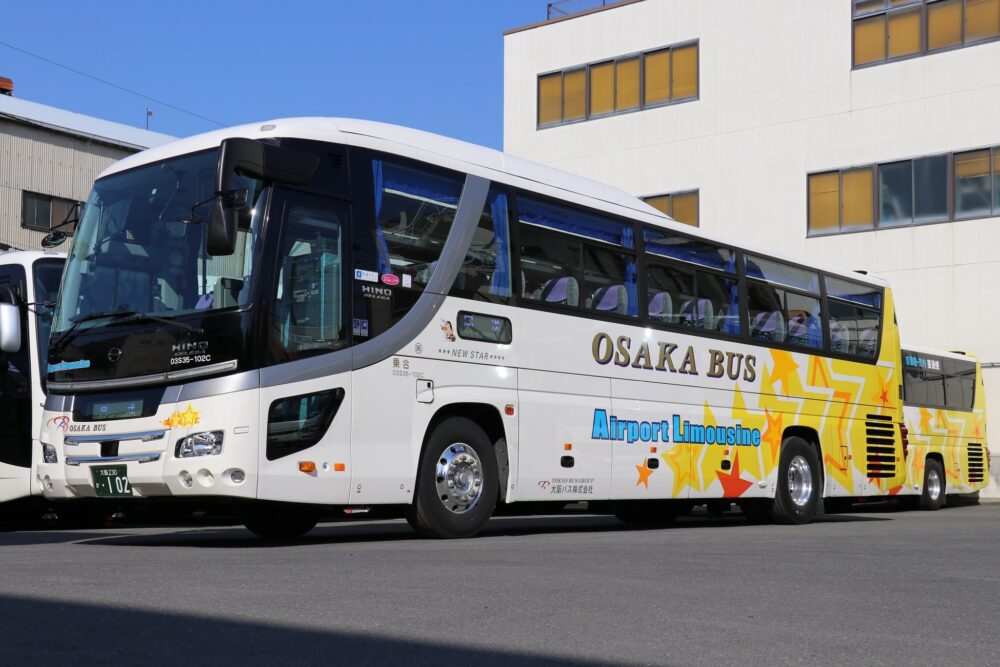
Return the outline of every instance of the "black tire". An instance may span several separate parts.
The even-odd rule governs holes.
[[[815,516],[821,494],[819,464],[815,448],[811,444],[799,437],[793,436],[785,439],[780,453],[776,495],[771,506],[771,517],[776,524],[808,524]]]
[[[251,532],[265,540],[275,542],[291,541],[300,537],[314,528],[318,521],[319,511],[311,508],[282,503],[271,503],[259,502],[242,507],[239,512],[239,516],[245,527]]]
[[[682,509],[676,502],[667,500],[624,500],[620,501],[612,501],[610,507],[613,515],[624,523],[631,526],[652,528],[666,526],[672,524]]]
[[[495,509],[498,499],[498,467],[495,452],[485,432],[472,420],[462,417],[450,417],[435,426],[428,437],[418,470],[414,502],[404,510],[406,519],[420,536],[435,538],[464,538],[474,536],[483,528]]]
[[[927,459],[925,463],[923,486],[918,504],[919,509],[927,511],[936,511],[941,508],[946,494],[946,484],[943,466],[935,459]]]

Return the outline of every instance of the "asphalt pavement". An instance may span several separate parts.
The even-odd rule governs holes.
[[[687,517],[667,529],[630,530],[611,517],[583,515],[494,519],[479,538],[457,541],[420,540],[401,520],[323,524],[294,544],[270,547],[236,526],[114,528],[83,531],[40,529],[0,532],[0,664],[144,665],[259,664],[392,665],[805,664],[998,664],[997,611],[1000,601],[1000,503],[903,513],[886,506],[824,517],[808,526],[751,526],[738,514]]]

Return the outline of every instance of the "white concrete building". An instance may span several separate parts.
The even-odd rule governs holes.
[[[37,250],[48,229],[62,222],[76,203],[85,200],[98,174],[113,162],[144,149],[172,141],[173,137],[40,104],[0,93],[0,249]]]
[[[674,216],[732,239],[776,248],[812,261],[877,272],[893,283],[904,338],[914,344],[976,353],[985,364],[991,441],[1000,443],[1000,367],[1000,321],[1000,141],[1000,0],[628,0],[505,33],[505,151],[606,182],[641,196],[674,194]],[[1000,467],[1000,444],[994,445],[994,476]],[[671,198],[654,200],[669,211]]]

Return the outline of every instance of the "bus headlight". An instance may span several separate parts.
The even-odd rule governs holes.
[[[175,452],[176,458],[186,458],[221,454],[224,431],[214,431],[193,434],[182,439],[177,443]]]
[[[53,445],[42,443],[43,457],[43,462],[47,464],[53,464],[58,463],[58,458],[55,447]]]

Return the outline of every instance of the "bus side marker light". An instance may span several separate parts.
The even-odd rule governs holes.
[[[515,409],[513,405],[506,405],[505,408],[505,414],[508,416],[513,416],[515,413]]]
[[[657,447],[653,446],[651,446],[650,449],[650,453],[654,453],[653,454],[657,453]]]
[[[336,463],[336,461],[333,465],[335,473],[336,472],[342,472],[346,470],[346,464],[344,463]]]
[[[563,446],[564,451],[571,451],[573,447],[571,443],[565,443]]]
[[[299,471],[304,473],[311,474],[315,474],[317,469],[315,462],[311,461],[300,461],[298,464]]]

